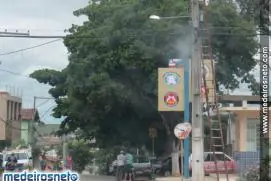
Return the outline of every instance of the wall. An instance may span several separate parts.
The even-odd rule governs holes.
[[[236,136],[237,150],[234,151],[242,151],[240,152],[246,151],[247,147],[246,142],[247,144],[247,119],[258,119],[259,121],[259,110],[250,110],[248,111],[245,110],[241,111],[237,111],[235,112],[236,116],[235,121],[236,119]],[[269,119],[269,124],[271,124],[271,119]],[[271,132],[271,128],[270,126],[270,130]],[[271,118],[271,113],[270,116]],[[271,137],[271,134],[270,135]]]
[[[5,124],[6,126],[5,122],[7,115],[7,104],[5,96],[0,92],[0,140],[6,140],[6,133]]]
[[[29,130],[28,132],[29,127],[28,124],[29,126],[28,120],[21,120],[21,130],[22,128],[21,133],[21,140],[24,140],[28,145],[29,140],[28,139],[28,134]]]
[[[0,125],[0,140],[6,140],[19,141],[21,135],[20,130],[21,128],[19,119],[19,115],[21,108],[22,103],[22,99],[18,97],[11,96],[6,92],[0,92],[0,118],[1,116]]]

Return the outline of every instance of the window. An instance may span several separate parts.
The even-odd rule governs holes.
[[[25,153],[18,153],[18,155],[17,159],[19,160],[23,160],[28,159],[27,157],[29,156]]]
[[[246,147],[246,151],[257,151],[259,149],[260,143],[260,136],[259,134],[260,124],[258,119],[248,119],[247,122],[247,138]]]
[[[28,157],[27,153],[15,153],[15,158],[16,156],[17,160],[23,160],[28,159]],[[7,161],[9,157],[13,157],[12,156],[11,154],[7,154],[5,157],[5,161]]]
[[[204,161],[205,161],[209,162],[214,161],[213,154],[209,153],[205,159]]]
[[[10,101],[7,101],[7,118],[6,118],[8,122],[10,119]]]
[[[11,101],[10,103],[11,107],[10,112],[10,120],[12,120],[13,122],[14,118],[14,102]]]
[[[18,120],[18,103],[15,102],[14,105],[14,110],[15,108],[14,115],[14,120]]]
[[[217,161],[224,161],[224,159],[225,159],[225,161],[230,161],[230,159],[227,156],[223,154],[216,154],[215,156],[216,156],[216,159]],[[225,158],[224,158],[225,157]]]
[[[148,163],[149,161],[150,160],[146,157],[135,157],[135,161],[138,163]]]

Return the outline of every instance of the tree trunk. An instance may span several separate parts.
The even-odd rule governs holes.
[[[172,175],[175,176],[180,176],[180,172],[179,159],[179,147],[177,143],[176,145],[176,142],[173,138],[172,140],[172,155],[171,153],[172,157]]]

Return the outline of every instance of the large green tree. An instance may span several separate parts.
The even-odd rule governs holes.
[[[69,65],[61,71],[50,70],[46,69],[35,71],[31,76],[40,82],[51,85],[50,93],[56,100],[57,106],[54,110],[54,116],[58,118],[65,117],[62,126],[62,132],[80,130],[87,139],[95,138],[99,147],[108,147],[128,141],[132,145],[140,145],[149,143],[148,134],[149,127],[154,127],[158,129],[158,140],[163,140],[167,152],[173,152],[175,156],[173,162],[173,175],[179,172],[177,159],[178,155],[177,143],[172,132],[173,128],[183,118],[182,113],[166,113],[157,111],[157,67],[167,67],[168,58],[189,58],[191,54],[191,25],[189,19],[170,19],[158,21],[149,20],[149,15],[154,14],[161,16],[182,16],[190,14],[188,1],[164,0],[104,0],[99,3],[93,3],[82,9],[74,12],[75,16],[86,15],[89,19],[81,26],[73,25],[70,29],[70,34],[65,38],[64,43],[69,52]],[[218,28],[212,28],[212,43],[216,64],[218,88],[222,85],[233,90],[239,87],[240,80],[244,81],[249,84],[255,83],[255,78],[248,73],[256,64],[253,56],[257,50],[257,44],[254,37],[246,35],[255,33],[254,25],[238,14],[238,10],[233,3],[223,2],[213,2],[208,9],[208,17],[210,26]],[[240,27],[230,31],[229,27]]]

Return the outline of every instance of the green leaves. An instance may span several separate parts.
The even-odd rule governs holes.
[[[34,72],[31,76],[40,82],[51,85],[50,94],[55,97],[58,105],[54,110],[54,116],[58,118],[64,116],[66,120],[61,124],[64,131],[74,131],[78,129],[83,133],[84,138],[96,138],[98,146],[108,147],[128,141],[135,145],[149,144],[148,129],[152,124],[158,128],[158,135],[166,135],[165,129],[174,127],[182,116],[177,113],[164,114],[157,111],[157,67],[168,67],[168,58],[190,58],[192,46],[190,35],[192,31],[188,19],[167,19],[155,21],[149,19],[149,15],[154,14],[167,17],[188,15],[189,1],[163,0],[128,0],[124,1],[112,0],[110,1],[103,1],[99,4],[90,4],[86,7],[75,12],[76,15],[87,15],[89,20],[81,26],[74,25],[69,30],[70,34],[65,38],[64,43],[69,52],[69,65],[62,71],[49,70],[45,69]],[[218,84],[232,90],[238,88],[240,79],[251,84],[251,89],[256,90],[254,87],[257,83],[249,73],[256,64],[253,57],[257,49],[257,43],[252,35],[255,31],[254,24],[242,17],[233,3],[223,2],[214,2],[209,6],[207,19],[212,33],[212,44],[213,52],[216,62],[216,77]]]

